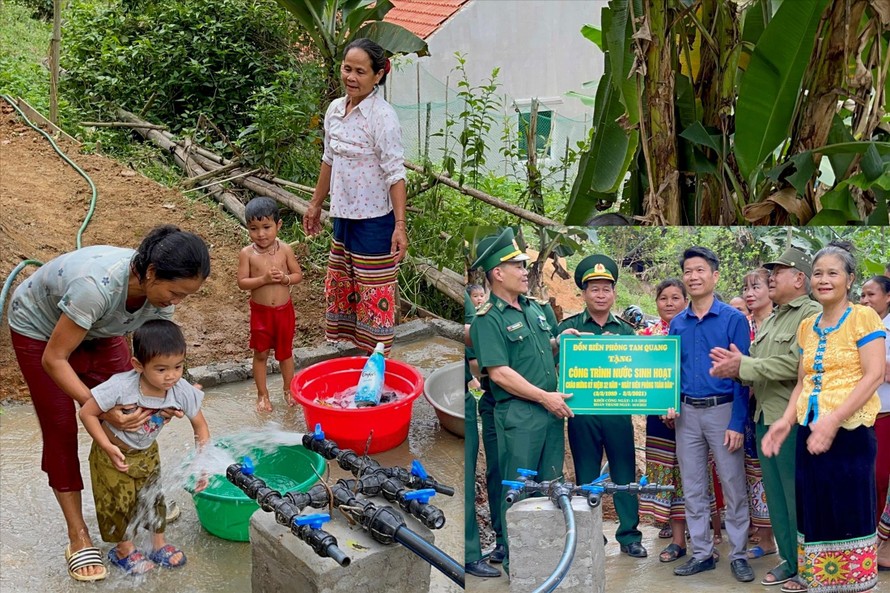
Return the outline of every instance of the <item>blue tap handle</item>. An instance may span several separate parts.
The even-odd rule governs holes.
[[[531,478],[537,476],[537,471],[528,469],[521,468],[517,468],[517,472],[519,475],[527,478]]]
[[[325,434],[323,431],[320,423],[316,423],[315,428],[313,432],[313,439],[319,441],[325,439]]]
[[[436,495],[436,491],[433,489],[419,489],[421,490],[412,491],[405,494],[404,497],[407,500],[418,500],[421,504],[426,504],[429,502],[430,498]]]
[[[510,487],[518,490],[522,490],[524,486],[524,483],[520,481],[508,480],[502,480],[502,485],[506,486],[510,486]]]
[[[600,476],[591,482],[591,484],[597,484],[605,481],[609,479],[610,475],[607,473],[605,473]]]
[[[326,513],[314,513],[316,514],[301,515],[294,518],[294,525],[299,526],[307,525],[312,529],[320,529],[324,523],[330,521],[330,515]]]
[[[427,479],[428,475],[424,467],[420,461],[416,459],[412,461],[411,470],[411,474],[418,477],[422,479]]]
[[[589,493],[600,494],[604,493],[604,487],[600,485],[596,484],[596,482],[592,482],[592,483],[580,486],[581,490]]]
[[[640,487],[648,485],[648,479],[646,476],[642,476],[639,481]]]
[[[241,470],[243,474],[248,475],[253,475],[255,467],[252,459],[248,456],[243,456],[241,463]]]

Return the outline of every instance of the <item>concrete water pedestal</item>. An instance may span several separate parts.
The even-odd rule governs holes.
[[[251,516],[250,531],[252,570],[251,582],[253,593],[386,593],[405,590],[406,584],[410,584],[410,591],[429,591],[431,566],[402,545],[396,543],[386,546],[376,542],[360,526],[350,529],[344,517],[338,513],[321,527],[337,539],[338,545],[351,559],[349,567],[341,567],[334,560],[317,556],[311,548],[284,527],[276,523],[274,515],[260,510]],[[409,528],[426,541],[433,543],[434,537],[431,531],[413,520]]]
[[[562,554],[565,540],[565,523],[562,512],[546,497],[524,499],[508,509],[506,514],[507,532],[510,549],[510,593],[528,593],[542,584],[551,574],[556,567]],[[605,556],[603,543],[602,508],[591,508],[584,497],[572,497],[571,502],[577,529],[577,545],[571,568],[558,587],[559,593],[605,593]]]

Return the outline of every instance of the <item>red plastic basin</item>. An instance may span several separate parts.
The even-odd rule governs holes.
[[[321,423],[326,438],[335,441],[340,448],[352,449],[360,454],[364,452],[368,437],[373,429],[373,434],[368,453],[377,453],[391,449],[399,445],[407,438],[414,400],[423,392],[424,380],[422,374],[409,364],[388,358],[385,363],[384,389],[409,394],[399,401],[371,407],[348,409],[335,408],[315,403],[316,398],[325,399],[356,385],[368,357],[342,357],[317,363],[297,373],[292,381],[291,390],[297,402],[302,405],[308,430],[312,431],[317,423]]]

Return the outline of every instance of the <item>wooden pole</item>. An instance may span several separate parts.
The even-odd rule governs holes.
[[[83,126],[96,127],[131,128],[143,128],[165,130],[166,126],[147,123],[139,124],[128,122],[115,122],[85,121],[79,124]]]
[[[405,167],[419,173],[430,175],[439,182],[460,192],[528,221],[541,226],[562,226],[558,222],[543,216],[508,203],[500,199],[475,189],[463,186],[447,176],[429,171],[418,165],[405,161]]]
[[[230,171],[240,166],[240,162],[232,162],[233,163],[211,170],[204,174],[188,178],[181,183],[183,187],[190,189],[202,182]]]
[[[53,0],[53,27],[50,48],[50,57],[49,61],[50,69],[50,111],[49,115],[50,121],[57,126],[59,122],[58,105],[58,87],[60,64],[61,16],[61,4],[62,0]]]

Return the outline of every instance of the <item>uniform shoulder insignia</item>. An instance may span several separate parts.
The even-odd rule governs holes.
[[[484,315],[490,310],[492,306],[491,302],[487,302],[480,306],[480,307],[476,312],[476,316],[479,316]]]
[[[533,298],[532,300],[539,305],[543,306],[549,304],[549,300],[548,299],[538,298]]]

